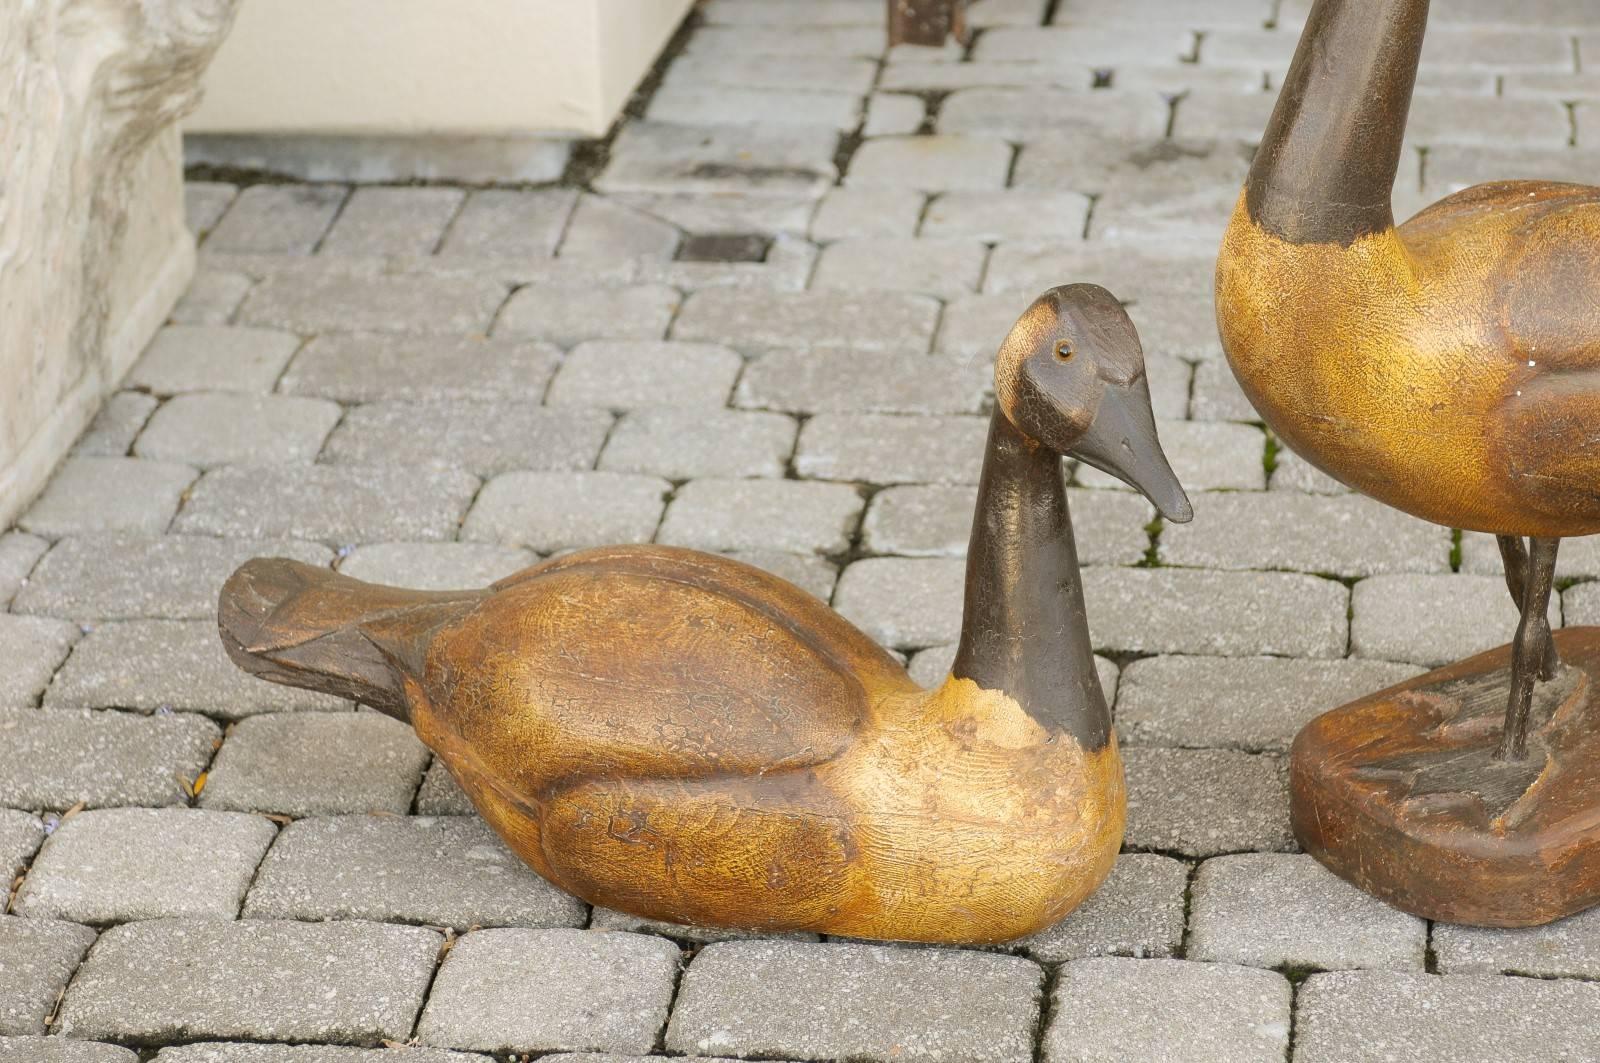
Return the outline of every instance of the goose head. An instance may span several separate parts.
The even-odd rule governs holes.
[[[996,395],[999,408],[1016,429],[1039,445],[1109,473],[1144,494],[1166,519],[1181,523],[1192,519],[1192,508],[1159,443],[1140,341],[1136,330],[1117,299],[1104,288],[1086,283],[1053,288],[1036,300],[1015,325],[1001,347],[996,364]]]

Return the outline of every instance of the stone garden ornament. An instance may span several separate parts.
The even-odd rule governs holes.
[[[1600,532],[1600,188],[1527,180],[1483,185],[1452,195],[1396,227],[1390,205],[1428,13],[1428,0],[1317,0],[1221,249],[1215,294],[1221,337],[1233,370],[1257,410],[1288,447],[1355,489],[1428,521],[1498,535],[1509,588],[1522,613],[1513,643],[1324,714],[1302,731],[1292,750],[1293,823],[1302,845],[1338,874],[1402,909],[1434,919],[1494,926],[1541,924],[1600,902],[1600,628],[1567,629],[1552,637],[1546,616],[1560,539]]]
[[[381,587],[285,559],[257,559],[242,566],[223,587],[218,621],[227,650],[242,668],[270,680],[354,698],[411,724],[508,844],[546,879],[590,902],[669,922],[770,931],[812,931],[866,938],[977,943],[1010,940],[1058,921],[1104,880],[1120,849],[1126,808],[1122,763],[1093,658],[1059,457],[1066,454],[1125,479],[1171,520],[1189,520],[1190,506],[1158,443],[1139,339],[1118,302],[1101,287],[1077,285],[1050,290],[1030,307],[1003,342],[995,372],[996,399],[972,532],[961,643],[950,676],[934,690],[919,687],[892,656],[810,594],[755,568],[714,555],[657,546],[615,546],[560,556],[481,590],[434,593]]]

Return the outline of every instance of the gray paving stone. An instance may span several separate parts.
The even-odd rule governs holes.
[[[158,400],[148,395],[131,391],[119,391],[109,398],[70,452],[74,456],[120,457],[128,454],[136,437],[158,405]]]
[[[0,809],[0,880],[4,885],[5,894],[9,895],[12,884],[23,868],[37,850],[45,835],[43,824],[38,818],[28,813],[10,809]]]
[[[657,477],[607,472],[516,472],[499,475],[484,486],[461,528],[462,539],[524,546],[545,553],[573,547],[648,542],[656,531],[671,484]]]
[[[1556,565],[1556,581],[1600,578],[1600,536],[1566,537],[1561,542]],[[1503,577],[1504,567],[1495,537],[1485,533],[1466,531],[1461,534],[1461,557],[1460,572]]]
[[[937,124],[938,133],[1025,141],[1047,135],[1071,134],[1080,131],[1103,131],[1134,139],[1157,139],[1165,135],[1171,106],[1158,93],[1103,91],[1090,95],[1082,92],[1049,88],[976,88],[957,91],[942,103]]]
[[[137,805],[151,806],[182,805],[187,799],[180,780],[194,781],[205,769],[222,734],[219,727],[203,717],[186,713],[145,717],[121,713],[57,709],[0,710],[0,747],[7,755],[0,759],[0,804],[14,808],[66,810],[81,802],[90,807]]]
[[[786,580],[826,602],[830,600],[839,573],[837,567],[826,559],[809,554],[788,553],[776,550],[738,550],[726,552],[725,556],[754,566]]]
[[[827,127],[759,126],[689,126],[671,123],[639,121],[626,124],[613,142],[608,166],[594,183],[603,192],[680,192],[717,193],[726,191],[775,196],[803,195],[815,198],[832,185],[837,175],[833,160],[838,132]],[[785,49],[786,57],[803,53]]]
[[[838,91],[864,95],[871,89],[877,71],[875,61],[866,58],[799,55],[722,55],[713,57],[686,55],[673,60],[662,81],[662,87],[695,87],[724,86],[742,89],[813,89],[820,84]],[[762,10],[786,10],[782,6],[747,5]]]
[[[988,363],[1016,322],[1038,293],[1017,291],[964,297],[947,303],[940,322],[935,344],[936,351],[948,357]]]
[[[1317,715],[1420,674],[1423,669],[1408,664],[1356,659],[1332,660],[1299,660],[1277,657],[1160,656],[1131,662],[1122,674],[1117,703],[1117,728],[1125,745],[1234,748],[1248,751],[1286,752],[1300,729]]]
[[[828,245],[822,252],[811,286],[819,290],[833,289],[857,292],[876,290],[909,292],[950,299],[977,290],[988,251],[981,243],[968,239],[924,239],[868,237],[839,240]]]
[[[76,534],[112,531],[130,531],[157,534],[168,528],[185,490],[196,478],[195,468],[167,461],[117,457],[69,457],[60,464],[45,490],[18,522],[25,531],[52,538]]]
[[[35,920],[0,914],[0,954],[8,958],[0,970],[0,1036],[37,1036],[46,1033],[46,1019],[53,1010],[59,995],[95,938],[93,929],[69,923],[49,920]]]
[[[1194,420],[1217,421],[1261,422],[1261,417],[1247,399],[1227,364],[1219,359],[1200,362],[1195,369],[1190,414]]]
[[[1138,331],[1147,354],[1164,355],[1190,361],[1216,360],[1222,357],[1220,342],[1215,335],[1215,316],[1210,297],[1197,297],[1181,294],[1176,296],[1160,298],[1146,298],[1128,308],[1130,316]],[[1208,228],[1202,245],[1210,246],[1214,233]],[[1228,427],[1241,428],[1245,426],[1234,425]],[[1216,231],[1221,232],[1222,226],[1218,225]]]
[[[226,656],[213,619],[201,620],[143,620],[113,621],[94,626],[76,647],[47,690],[43,702],[46,708],[117,708],[144,711],[174,711],[197,712],[223,719],[236,719],[264,711],[343,711],[351,705],[332,696],[264,682],[243,672]]]
[[[153,1063],[493,1063],[488,1056],[396,1044],[382,1049],[368,1049],[322,1045],[272,1045],[241,1043],[211,1043],[168,1047],[158,1053]]]
[[[538,559],[533,552],[523,548],[475,542],[421,543],[394,542],[359,546],[339,563],[339,572],[369,582],[427,590],[452,590],[485,587],[534,564]]]
[[[1272,4],[1265,0],[1189,0],[1177,15],[1187,28],[1208,30],[1229,27],[1261,28],[1273,14]],[[1067,13],[1067,18],[1080,20],[1096,25],[1147,27],[1160,16],[1174,14],[1163,0],[1075,0],[1073,7]]]
[[[921,128],[926,115],[926,105],[923,99],[915,95],[892,93],[874,93],[868,101],[866,116],[861,128],[864,137],[914,134]]]
[[[1247,853],[1212,858],[1201,864],[1194,885],[1187,956],[1191,959],[1259,967],[1336,969],[1363,968],[1422,970],[1427,942],[1427,925],[1423,920],[1394,909],[1324,869],[1310,854]]]
[[[1052,996],[1052,1020],[1044,1036],[1043,1059],[1048,1063],[1106,1063],[1135,1058],[1153,1063],[1174,1063],[1191,1060],[1227,1060],[1231,1063],[1279,1063],[1288,1049],[1292,992],[1289,981],[1277,973],[1219,964],[1195,963],[1172,959],[1142,960],[1108,957],[1075,961],[1063,967]]]
[[[1012,160],[1012,148],[1002,141],[979,136],[934,135],[878,137],[863,143],[852,157],[845,183],[851,188],[883,188],[922,191],[999,189],[1005,187]]]
[[[449,402],[384,402],[369,403],[350,410],[326,443],[325,460],[335,464],[368,465],[395,465],[404,467],[453,466],[486,478],[514,470],[573,471],[592,468],[614,420],[608,412],[596,410],[551,410],[526,402],[470,403]]]
[[[1194,41],[1191,31],[1166,19],[1157,19],[1143,25],[1143,32],[1134,32],[1126,27],[1100,25],[1070,24],[1040,29],[1034,26],[998,28],[982,35],[973,51],[973,60],[983,61],[1067,63],[1093,56],[1094,61],[1108,68],[1149,63],[1176,62],[1191,53]]]
[[[355,922],[311,924],[305,923],[187,919],[134,922],[105,931],[60,1006],[59,1032],[71,1037],[102,1037],[140,1046],[186,1039],[238,1038],[259,1041],[320,1041],[365,1045],[408,1038],[433,972],[441,936],[430,929]]]
[[[810,238],[820,241],[870,237],[909,237],[917,229],[926,198],[916,191],[890,187],[840,187],[832,190],[822,199],[810,224]]]
[[[664,284],[688,292],[711,288],[734,288],[797,292],[804,289],[813,269],[818,249],[808,241],[781,231],[776,234],[763,261],[646,260],[639,263],[638,279],[643,282]]]
[[[807,478],[869,482],[879,484],[912,483],[975,483],[979,477],[988,430],[988,419],[974,416],[945,416],[835,415],[823,414],[810,419],[800,433],[794,464],[799,475]]]
[[[18,531],[12,531],[0,534],[0,606],[5,606],[28,581],[31,573],[50,546],[45,539]]]
[[[1349,488],[1287,449],[1279,449],[1276,456],[1276,463],[1270,477],[1270,489],[1275,490],[1298,491],[1312,494],[1335,495],[1351,493]]]
[[[1261,431],[1249,425],[1180,421],[1162,421],[1158,428],[1162,444],[1175,473],[1190,493],[1214,490],[1262,491],[1267,486],[1263,459],[1265,439]],[[1097,469],[1080,466],[1076,478],[1079,485],[1132,490],[1120,480]]]
[[[284,556],[312,564],[326,564],[333,555],[325,546],[291,541],[173,535],[152,538],[126,534],[72,536],[58,542],[38,564],[26,586],[19,591],[12,605],[16,612],[102,619],[145,618],[213,618],[218,590],[236,567],[254,556]]]
[[[875,58],[886,49],[886,31],[882,25],[852,26],[807,25],[773,26],[709,26],[692,35],[686,55],[781,55],[861,56]]]
[[[262,715],[243,720],[233,727],[215,759],[199,801],[202,808],[287,815],[292,817],[376,813],[403,814],[409,810],[430,755],[408,726],[374,712]]]
[[[635,410],[622,416],[608,440],[598,463],[600,470],[651,474],[675,481],[702,477],[782,477],[795,447],[797,428],[794,419],[779,413],[716,409],[659,407]]]
[[[1510,642],[1520,616],[1501,578],[1456,574],[1439,575],[1401,575],[1373,577],[1356,584],[1352,597],[1351,646],[1355,656],[1401,661],[1434,667]],[[1561,625],[1560,603],[1552,596],[1550,617],[1553,628]]]
[[[665,1039],[668,1051],[698,1054],[721,1053],[760,1058],[890,1060],[1031,1060],[1043,973],[1037,965],[1019,957],[966,951],[897,949],[866,944],[743,941],[712,944],[698,953],[684,978]]]
[[[1570,35],[1545,29],[1510,29],[1494,27],[1445,25],[1428,34],[1424,44],[1422,64],[1432,67],[1458,67],[1496,71],[1520,70],[1573,71],[1575,55]]]
[[[173,309],[169,319],[173,324],[194,325],[224,325],[230,320],[254,284],[253,279],[244,273],[203,267],[197,270],[194,278]]]
[[[578,192],[563,187],[531,190],[485,189],[471,192],[441,243],[438,253],[445,258],[543,258],[554,253],[577,202]]]
[[[1293,851],[1295,844],[1288,817],[1288,792],[1282,759],[1271,755],[1253,755],[1230,750],[1188,750],[1133,747],[1123,750],[1128,785],[1128,825],[1124,843],[1128,848],[1173,852],[1196,858],[1246,850]]]
[[[31,918],[60,919],[95,925],[171,917],[235,919],[258,864],[278,832],[271,822],[260,816],[185,808],[117,808],[85,811],[64,820],[41,849],[13,904],[15,913]]]
[[[208,472],[191,491],[187,503],[174,524],[175,531],[208,535],[263,538],[280,537],[327,541],[343,544],[392,540],[440,540],[452,538],[479,485],[478,479],[456,468],[380,466],[283,466],[225,467]]]
[[[854,488],[849,485],[780,480],[725,480],[701,479],[682,486],[669,506],[656,539],[662,543],[716,551],[772,549],[800,553],[843,554],[862,514],[863,500]]]
[[[1082,905],[1057,924],[1021,940],[1016,944],[1032,957],[1043,962],[1054,963],[1096,956],[1168,957],[1174,955],[1182,944],[1185,924],[1185,895],[1191,866],[1182,861],[1152,853],[1125,853],[1119,857],[1109,877]]]
[[[515,291],[495,322],[495,337],[534,338],[568,346],[587,340],[660,340],[678,310],[681,298],[676,290],[665,285],[589,286],[530,285]]]
[[[1480,96],[1441,94],[1417,94],[1408,117],[1407,145],[1412,147],[1450,144],[1499,148],[1523,146],[1556,149],[1568,144],[1571,137],[1571,122],[1567,110],[1559,101],[1547,99],[1508,98],[1486,99]],[[1461,122],[1462,109],[1471,107],[1472,122]]]
[[[1449,529],[1430,524],[1361,496],[1317,496],[1289,492],[1194,493],[1195,520],[1189,524],[1164,526],[1159,543],[1159,558],[1164,564],[1221,569],[1271,569],[1320,573],[1343,577],[1358,577],[1392,573],[1450,571],[1451,538]]]
[[[321,336],[311,341],[291,363],[279,386],[284,393],[322,397],[352,404],[386,400],[409,401],[504,401],[513,395],[532,398],[542,394],[558,364],[559,352],[553,347],[538,342],[498,340],[479,337],[457,338],[418,338],[366,334]]]
[[[471,932],[460,939],[444,960],[417,1031],[422,1041],[439,1046],[497,1052],[547,1052],[557,1050],[649,1052],[667,1018],[679,965],[678,948],[664,939],[642,935],[567,929],[497,929]]]
[[[461,928],[486,926],[582,927],[588,918],[587,906],[545,882],[504,845],[477,816],[407,817],[357,815],[300,820],[287,826],[258,871],[242,914],[251,919],[345,920],[350,919],[413,923]]]
[[[880,557],[855,561],[842,572],[833,600],[837,611],[882,645],[905,651],[954,642],[959,637],[966,563],[960,559]]]
[[[1592,581],[1578,584],[1565,590],[1561,597],[1561,605],[1566,626],[1589,625],[1600,624],[1600,584]]]
[[[237,316],[242,324],[282,328],[301,333],[332,332],[374,332],[433,335],[487,332],[507,293],[506,285],[492,278],[456,274],[400,273],[367,276],[352,274],[278,273],[264,279],[251,290]]]
[[[1576,74],[1566,73],[1514,73],[1503,77],[1504,95],[1511,97],[1535,96],[1554,97],[1564,100],[1591,100],[1600,99],[1600,75],[1593,71]]]
[[[415,802],[417,813],[423,816],[473,816],[477,814],[474,806],[441,760],[435,757],[424,777]]]
[[[326,400],[276,395],[253,395],[218,392],[179,395],[165,403],[154,415],[134,445],[137,456],[163,461],[181,461],[204,467],[231,464],[305,463],[314,460],[342,414],[339,405]]]
[[[816,205],[812,195],[796,193],[769,195],[737,191],[725,191],[710,195],[678,191],[613,192],[609,199],[627,204],[669,221],[690,234],[715,235],[733,233],[762,233],[791,238],[803,235]],[[650,263],[639,262],[641,275],[649,270]],[[782,241],[775,240],[775,249]]]
[[[367,186],[354,189],[319,248],[321,254],[368,256],[422,256],[432,254],[450,223],[462,206],[465,194],[461,189],[440,187],[400,187]]]
[[[1283,573],[1231,573],[1176,569],[1087,569],[1083,576],[1089,621],[1097,649],[1141,653],[1185,653],[1227,656],[1275,655],[1331,658],[1344,657],[1347,645],[1349,592],[1340,583],[1306,575]]]
[[[991,243],[1010,240],[1027,241],[1048,241],[1074,243],[1082,238],[1088,216],[1089,198],[1076,192],[1028,189],[1010,189],[998,192],[951,191],[936,196],[929,205],[923,219],[921,233],[924,237],[965,238]]]
[[[545,403],[554,406],[582,406],[617,409],[657,406],[716,408],[725,405],[744,362],[731,348],[711,343],[680,343],[649,341],[627,342],[596,341],[580,344],[570,352],[551,383]]]
[[[993,374],[987,366],[970,364],[957,359],[909,352],[860,352],[840,350],[775,351],[750,363],[735,389],[735,404],[741,407],[774,409],[802,413],[972,413],[980,411]]]
[[[1430,942],[1441,974],[1513,973],[1538,977],[1600,977],[1600,909],[1592,909],[1543,926],[1517,929],[1481,928],[1442,923],[1433,924]]]
[[[971,530],[976,499],[975,486],[936,486],[906,485],[887,488],[874,495],[863,524],[863,548],[872,553],[920,557],[965,556]],[[1080,564],[1094,565],[1137,565],[1144,557],[1149,545],[1146,529],[1155,512],[1145,500],[1131,493],[1077,489],[1068,489],[1069,506]]]
[[[125,385],[141,388],[162,396],[192,391],[240,391],[265,393],[272,391],[280,375],[301,344],[300,336],[280,330],[209,325],[170,325],[159,331],[129,374]]]
[[[1600,1018],[1600,985],[1586,982],[1463,976],[1441,977],[1412,972],[1364,971],[1315,974],[1300,987],[1296,1028],[1296,1063],[1382,1063],[1399,1058],[1417,1063],[1493,1063],[1513,1059],[1595,1059],[1594,1029]]]
[[[823,127],[844,131],[856,128],[861,123],[861,97],[856,93],[819,90],[815,87],[805,91],[775,88],[743,87],[737,92],[730,92],[723,86],[664,85],[652,96],[646,113],[649,121],[693,125],[745,125]]]
[[[1505,174],[1514,172],[1530,179],[1582,181],[1592,172],[1600,154],[1595,151],[1590,137],[1584,137],[1584,148],[1534,148],[1443,145],[1429,148],[1427,178],[1424,190],[1428,202],[1472,185],[1505,178]],[[1580,107],[1580,135],[1589,126]]]
[[[56,1037],[0,1037],[0,1063],[137,1063],[139,1057],[130,1050],[114,1045]]]
[[[940,310],[937,302],[928,296],[886,292],[866,293],[832,291],[774,292],[720,288],[695,292],[688,298],[672,329],[674,339],[735,343],[742,351],[759,352],[803,345],[812,349],[839,348],[857,351],[908,351],[926,348]]]
[[[183,192],[186,225],[197,238],[203,237],[216,223],[238,194],[238,186],[224,182],[184,181]]]
[[[348,192],[345,187],[329,185],[255,185],[242,190],[206,237],[207,250],[275,254],[309,254],[314,250],[332,222]]]
[[[65,620],[0,614],[0,654],[9,664],[0,673],[0,706],[33,705],[82,633],[76,625]]]

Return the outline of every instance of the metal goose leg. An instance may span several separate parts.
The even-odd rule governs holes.
[[[1554,644],[1546,617],[1554,578],[1554,569],[1560,539],[1533,537],[1522,589],[1521,616],[1513,646],[1511,682],[1504,729],[1494,757],[1499,760],[1519,760],[1526,756],[1526,739],[1534,685],[1544,669],[1548,649]],[[1512,567],[1508,565],[1508,584],[1511,584]]]

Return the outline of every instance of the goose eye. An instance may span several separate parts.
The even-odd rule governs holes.
[[[1061,341],[1057,343],[1054,351],[1056,359],[1063,362],[1068,361],[1073,357],[1074,351],[1070,341]]]

